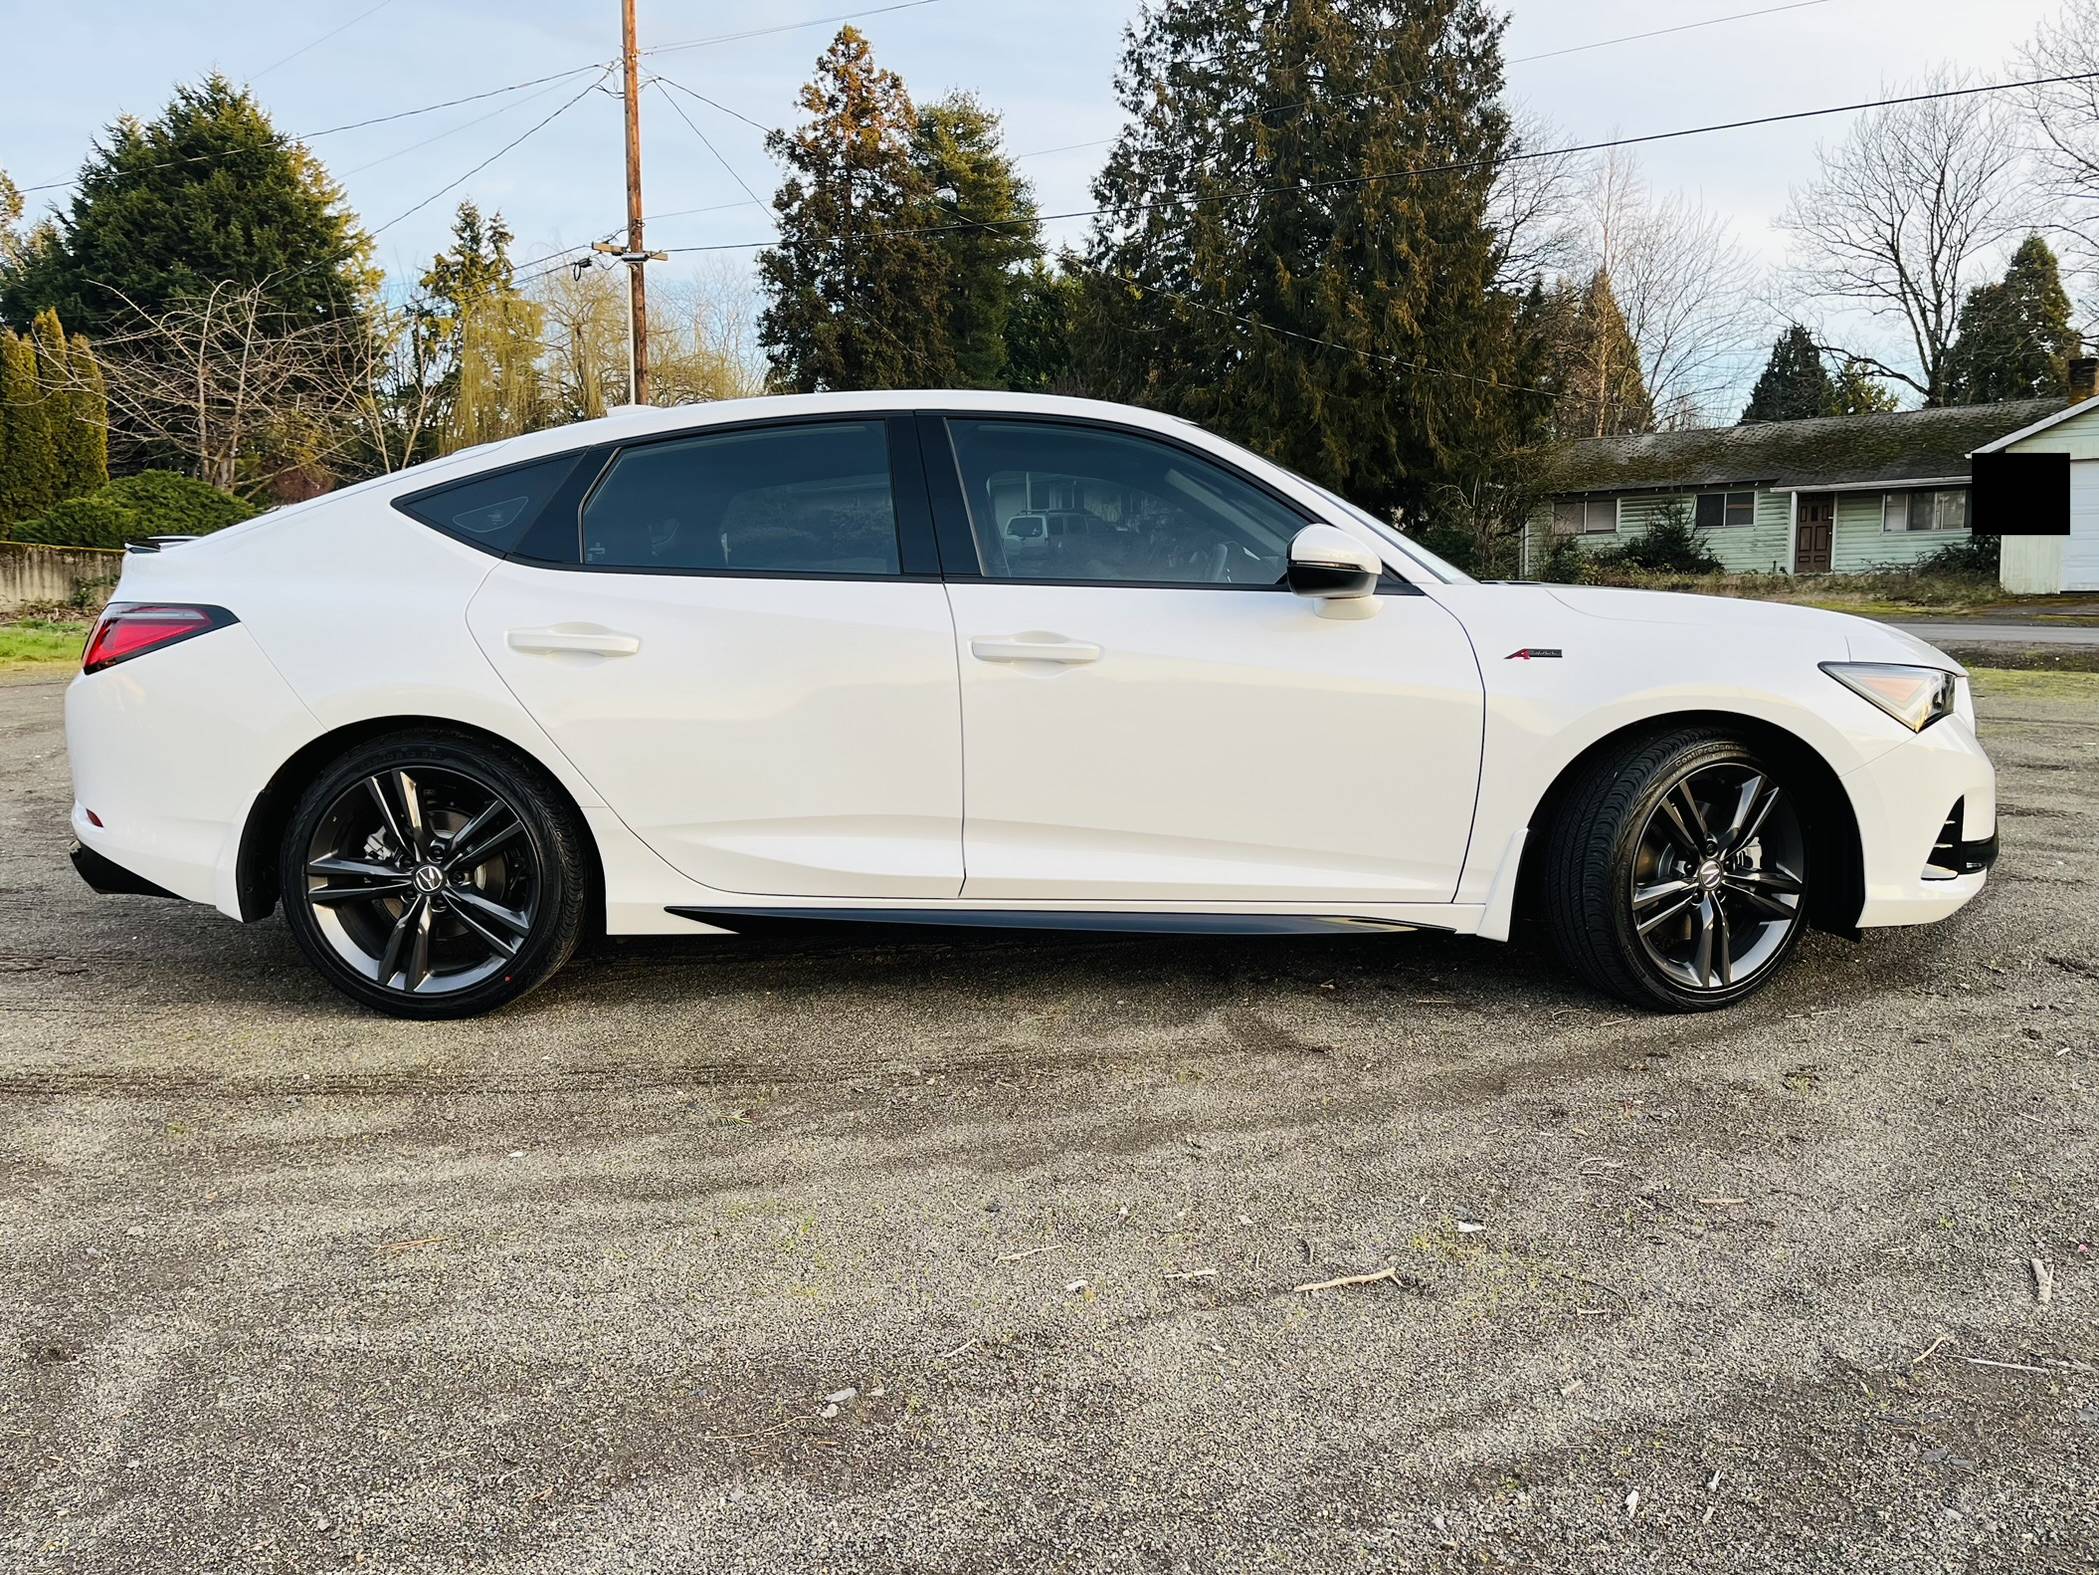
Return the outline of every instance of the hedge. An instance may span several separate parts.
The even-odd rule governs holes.
[[[147,471],[113,480],[89,494],[54,505],[37,518],[16,523],[11,532],[13,539],[57,545],[119,547],[150,535],[204,535],[240,522],[259,512],[253,505],[196,479],[165,471]]]

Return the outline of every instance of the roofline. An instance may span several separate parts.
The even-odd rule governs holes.
[[[1802,483],[1774,486],[1768,489],[1774,493],[1851,492],[1858,491],[1893,491],[1930,486],[1972,485],[1972,476],[1956,475],[1905,477],[1835,483]]]
[[[2060,410],[2054,414],[1970,451],[1970,457],[1975,454],[1994,452],[2099,406],[2099,394]]]

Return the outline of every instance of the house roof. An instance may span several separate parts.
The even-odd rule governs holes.
[[[1549,492],[1591,492],[1756,483],[1770,488],[1794,489],[1864,483],[1936,480],[1969,474],[1969,453],[2066,411],[2061,400],[2046,399],[1765,423],[1681,432],[1570,440],[1544,449],[1540,484]]]

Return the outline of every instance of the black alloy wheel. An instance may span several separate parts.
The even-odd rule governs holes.
[[[1666,1010],[1703,1011],[1736,1002],[1772,977],[1807,929],[1810,876],[1806,820],[1794,787],[1743,741],[1712,729],[1688,729],[1637,740],[1592,762],[1566,794],[1546,834],[1542,895],[1551,932],[1563,958],[1594,985],[1633,1003]]]
[[[339,988],[370,1005],[403,1016],[452,1017],[488,1010],[536,985],[565,961],[580,934],[584,882],[574,815],[525,761],[475,741],[436,737],[381,740],[353,752],[311,787],[290,820],[280,857],[280,881],[288,919],[308,956]]]

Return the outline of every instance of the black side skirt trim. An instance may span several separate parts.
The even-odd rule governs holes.
[[[1441,928],[1412,922],[1341,915],[1250,913],[1240,914],[1049,910],[1001,910],[820,907],[710,908],[670,907],[667,913],[740,933],[807,923],[852,923],[946,929],[984,929],[1174,935],[1229,935],[1268,936],[1390,933]]]
[[[117,864],[106,857],[76,842],[71,851],[71,861],[85,883],[93,890],[101,894],[150,896],[180,900],[175,894]]]

